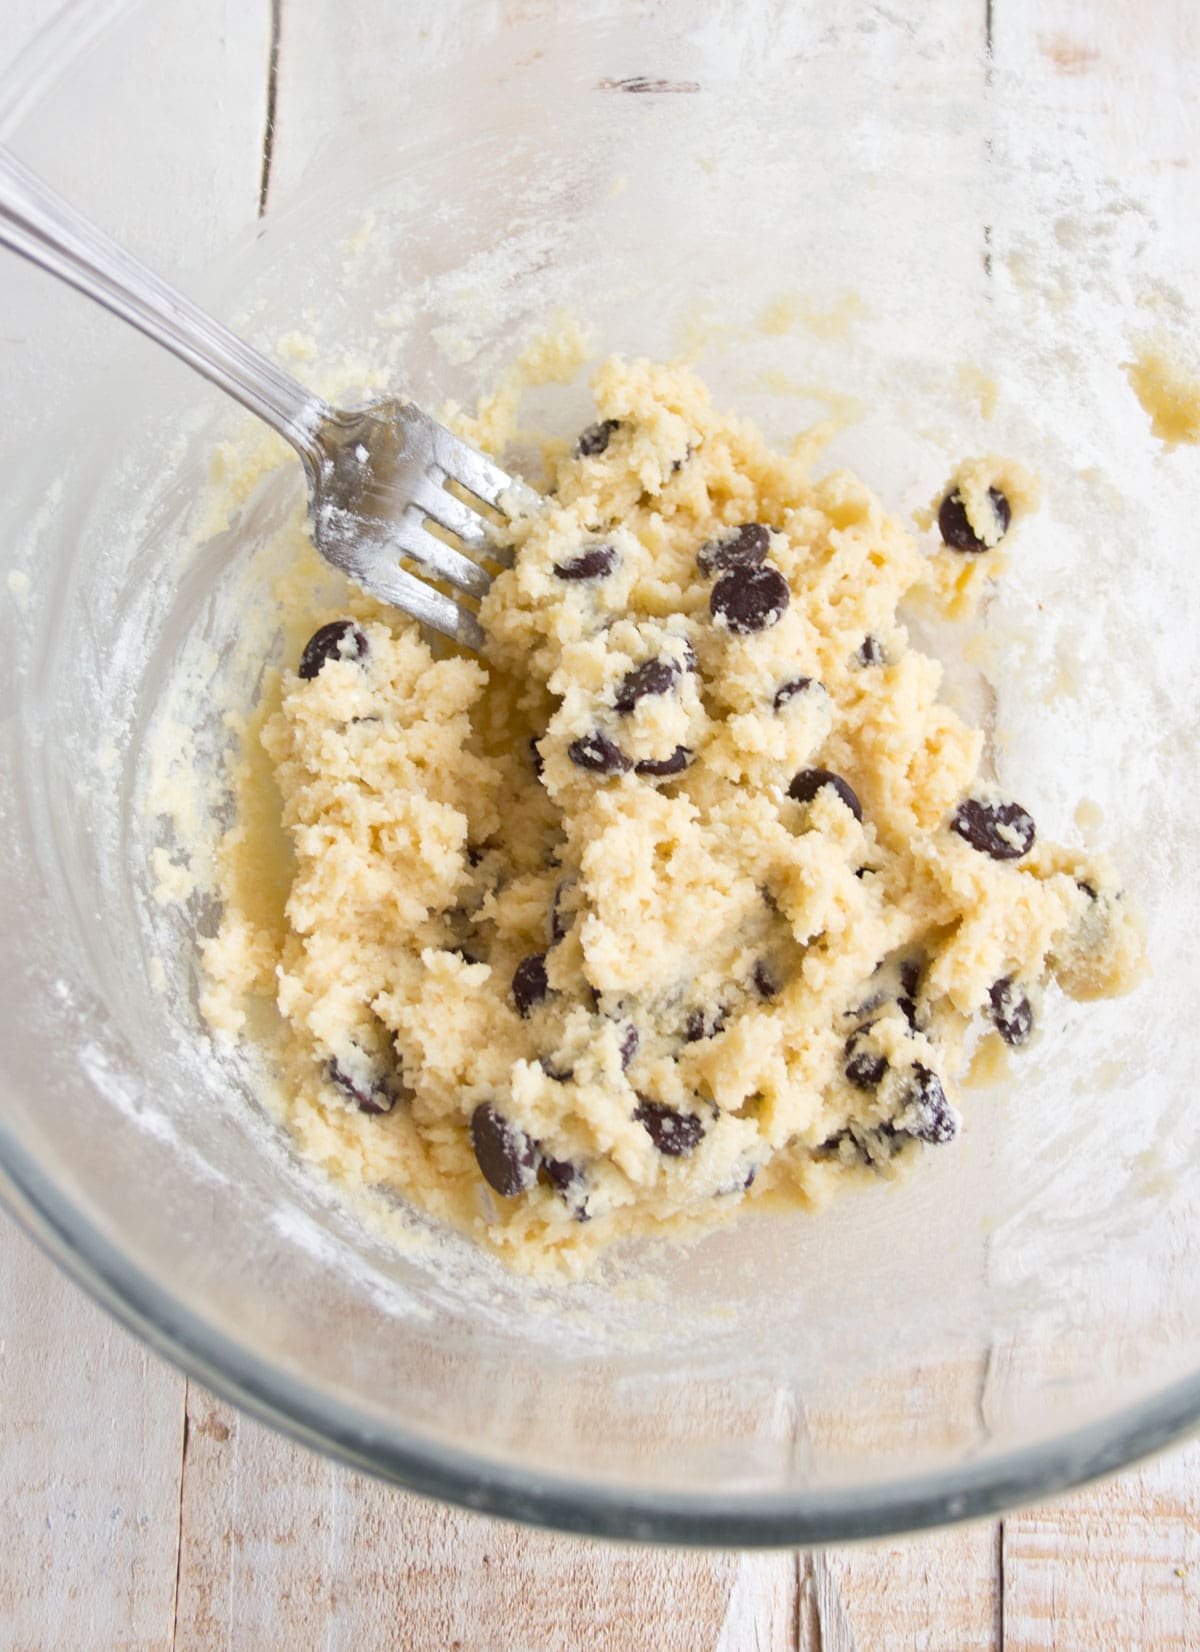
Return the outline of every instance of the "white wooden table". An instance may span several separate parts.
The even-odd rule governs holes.
[[[807,1554],[640,1550],[531,1532],[425,1502],[321,1459],[241,1416],[159,1360],[86,1300],[6,1218],[0,1217],[0,1652],[506,1652],[1018,1652],[1194,1652],[1200,1645],[1200,1442],[1058,1504],[987,1524],[916,1539]]]
[[[1087,1652],[1169,1652],[1200,1647],[1200,1444],[1053,1506],[933,1537],[823,1553],[722,1554],[632,1550],[528,1532],[425,1503],[305,1453],[190,1384],[87,1303],[6,1219],[0,1218],[0,1652],[262,1652],[349,1648],[356,1652],[544,1652],[590,1647],[671,1652]],[[1142,7],[1111,0],[919,0],[922,26],[940,29],[976,71],[985,16],[998,42],[1062,86],[1103,139],[1125,66],[1148,48]],[[183,98],[204,79],[181,68],[216,53],[231,79],[219,201],[236,194],[239,219],[266,183],[262,140],[268,90],[264,75],[274,23],[277,55],[271,92],[284,116],[272,164],[287,169],[287,115],[320,89],[325,67],[288,42],[293,0],[228,2],[211,26],[158,41],[163,75],[179,74]],[[1166,3],[1154,7],[1152,47],[1200,63],[1194,9]],[[58,0],[8,0],[8,51],[47,16]],[[1165,99],[1153,132],[1138,135],[1168,155],[1182,134],[1180,104]],[[511,9],[531,17],[552,0],[515,0]]]

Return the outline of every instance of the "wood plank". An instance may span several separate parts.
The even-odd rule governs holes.
[[[1200,1645],[1200,1441],[1058,1503],[1006,1519],[1003,1538],[1005,1652],[1095,1652],[1099,1647],[1131,1652],[1188,1652]]]
[[[94,1306],[41,1254],[7,1216],[0,1214],[0,1646],[27,1651],[159,1652],[171,1646],[176,1573],[184,1380]]]
[[[801,1589],[802,1604],[799,1652],[1008,1652],[1001,1636],[1001,1595],[999,1565],[999,1529],[991,1523],[914,1538],[815,1553],[806,1560]]]
[[[653,1644],[657,1651],[796,1652],[797,1563],[793,1554],[733,1555],[600,1544],[515,1527],[417,1499],[305,1452],[193,1387],[189,1399],[176,1652],[205,1652],[215,1645],[237,1652],[287,1646],[289,1652],[394,1652],[490,1652],[510,1646],[536,1652],[600,1645],[619,1651]]]

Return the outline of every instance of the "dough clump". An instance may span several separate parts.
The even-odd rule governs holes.
[[[411,621],[352,593],[339,611],[315,613],[303,671],[283,670],[261,720],[261,739],[294,858],[278,920],[255,917],[242,897],[247,816],[266,812],[258,764],[243,765],[240,816],[225,845],[222,928],[205,949],[207,1015],[218,1030],[245,1037],[244,995],[273,998],[282,1019],[287,1116],[303,1152],[348,1182],[387,1189],[532,1269],[581,1269],[621,1236],[689,1232],[768,1194],[815,1206],[837,1187],[951,1143],[961,1128],[959,1083],[977,1032],[1016,1048],[1034,1037],[1048,983],[1082,999],[1125,991],[1143,971],[1141,934],[1104,858],[1043,841],[1027,806],[980,779],[982,736],[939,701],[940,665],[911,646],[897,607],[919,589],[959,612],[968,569],[1001,555],[1037,493],[1021,468],[985,459],[962,467],[942,500],[942,543],[926,549],[847,471],[812,480],[802,458],[775,453],[748,422],[718,415],[696,376],[645,362],[607,361],[595,376],[597,419],[556,462],[543,505],[511,527],[514,561],[485,598],[486,661],[436,653]]]

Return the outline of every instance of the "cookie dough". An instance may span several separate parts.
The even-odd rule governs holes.
[[[949,1152],[962,1126],[961,1075],[979,1036],[1017,1048],[1035,1036],[1050,982],[1078,999],[1121,993],[1140,976],[1143,944],[1114,870],[1102,857],[1044,841],[1028,805],[981,779],[982,736],[939,700],[940,665],[911,646],[897,606],[917,591],[957,612],[1037,497],[1020,468],[985,459],[961,467],[931,512],[925,549],[851,473],[811,479],[804,457],[775,453],[749,423],[717,414],[695,376],[647,363],[610,360],[594,379],[598,419],[556,461],[543,505],[511,526],[514,561],[483,602],[488,658],[445,657],[404,617],[349,591],[339,610],[313,615],[311,641],[275,684],[245,742],[261,741],[293,854],[280,921],[255,913],[246,819],[271,812],[270,779],[248,749],[240,773],[241,816],[222,850],[222,928],[205,949],[206,1011],[216,1029],[246,1037],[245,993],[273,998],[282,1019],[287,1115],[303,1151],[340,1178],[389,1190],[531,1268],[580,1268],[622,1236],[687,1232],[771,1195],[814,1206],[838,1186],[884,1174],[927,1151]]]

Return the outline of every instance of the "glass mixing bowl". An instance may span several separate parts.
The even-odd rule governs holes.
[[[1168,6],[1108,17],[1104,56],[1022,7],[999,7],[989,55],[983,6],[760,3],[312,4],[238,8],[152,1],[68,7],[36,28],[0,77],[0,136],[50,181],[262,345],[344,377],[362,360],[431,408],[487,390],[540,324],[569,309],[605,349],[691,358],[717,394],[783,441],[818,418],[835,419],[828,463],[850,464],[903,514],[933,498],[957,457],[994,450],[1036,465],[1047,500],[975,631],[934,633],[955,702],[988,719],[995,768],[1055,838],[1093,832],[1115,854],[1147,919],[1153,979],[1130,999],[1083,1008],[1054,999],[1041,1043],[966,1102],[966,1137],[900,1186],[849,1196],[827,1213],[753,1216],[689,1249],[646,1248],[609,1284],[530,1286],[460,1242],[397,1249],[300,1164],[256,1098],[249,1065],[203,1056],[192,936],[213,922],[202,890],[185,909],[155,904],[152,852],[172,826],[143,805],[165,703],[196,731],[193,802],[220,810],[221,702],[249,702],[264,657],[243,617],[268,610],[271,570],[256,548],[299,486],[298,468],[251,494],[228,525],[205,519],[211,451],[243,422],[211,389],[48,279],[5,256],[0,475],[6,525],[1,613],[4,992],[0,1002],[0,1156],[6,1200],[79,1281],[163,1352],[238,1403],[309,1443],[415,1489],[511,1517],[595,1533],[722,1544],[820,1543],[979,1515],[1105,1471],[1171,1438],[1200,1416],[1200,1298],[1195,1191],[1200,1139],[1189,1024],[1200,985],[1200,826],[1195,759],[1200,584],[1192,549],[1196,452],[1163,453],[1121,369],[1146,333],[1183,347],[1199,264],[1184,143],[1196,124],[1196,68],[1170,51]],[[578,385],[535,394],[525,422],[571,433],[586,417]]]

